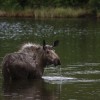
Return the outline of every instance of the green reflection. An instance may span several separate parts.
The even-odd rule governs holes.
[[[100,80],[99,78],[100,74],[100,27],[100,20],[84,19],[49,19],[41,20],[43,19],[38,20],[28,19],[0,19],[0,62],[2,62],[2,60],[5,54],[17,51],[23,43],[32,42],[42,44],[42,40],[45,39],[51,45],[53,41],[57,39],[61,41],[59,46],[55,48],[56,51],[59,55],[61,59],[62,65],[60,66],[61,68],[54,69],[46,68],[44,76],[49,75],[54,76],[61,75],[65,77],[69,77],[76,78],[76,80],[69,80],[61,84],[56,83],[54,84],[57,84],[52,91],[52,93],[56,94],[57,92],[57,100],[83,100],[85,99],[90,100],[88,99],[95,100],[99,100],[100,96],[100,88],[99,84]],[[0,95],[1,100],[2,100],[3,96],[3,91],[0,89],[1,92]],[[48,88],[54,86],[51,83],[47,86]],[[1,82],[2,83],[2,77],[0,73],[0,84]],[[1,83],[0,86],[1,87],[2,87]]]

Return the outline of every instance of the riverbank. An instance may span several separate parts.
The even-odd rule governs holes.
[[[4,10],[0,10],[0,17],[26,17],[41,18],[74,18],[89,17],[95,17],[100,18],[100,12],[98,12],[94,10],[82,8],[48,8],[34,9],[26,8],[28,9],[20,10],[15,10],[13,9],[8,11]]]

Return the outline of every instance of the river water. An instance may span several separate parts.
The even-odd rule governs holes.
[[[44,39],[46,40],[48,44],[52,44],[54,40],[59,40],[60,42],[59,46],[55,48],[56,51],[60,57],[62,65],[57,67],[51,66],[47,66],[45,69],[44,75],[43,76],[43,80],[35,80],[31,82],[24,82],[26,81],[19,82],[15,82],[8,84],[4,85],[2,80],[1,65],[0,68],[0,100],[100,100],[100,20],[92,19],[40,19],[36,20],[29,18],[25,19],[15,18],[10,18],[8,19],[4,18],[0,18],[0,63],[1,63],[4,56],[9,53],[17,51],[23,43],[31,42],[36,43],[42,44],[42,40]]]

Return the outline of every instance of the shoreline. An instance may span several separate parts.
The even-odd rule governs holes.
[[[76,8],[48,8],[34,9],[26,8],[28,9],[20,10],[13,10],[13,9],[8,11],[2,10],[0,10],[0,17],[24,17],[28,18],[26,17],[31,17],[36,19],[37,18],[100,18],[100,12],[95,11],[90,9],[80,8],[74,9]]]

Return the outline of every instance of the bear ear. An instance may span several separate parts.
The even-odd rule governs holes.
[[[54,41],[53,46],[54,47],[58,46],[59,42],[59,40],[55,40],[57,41]]]
[[[45,50],[46,43],[44,39],[43,42],[43,49]]]

